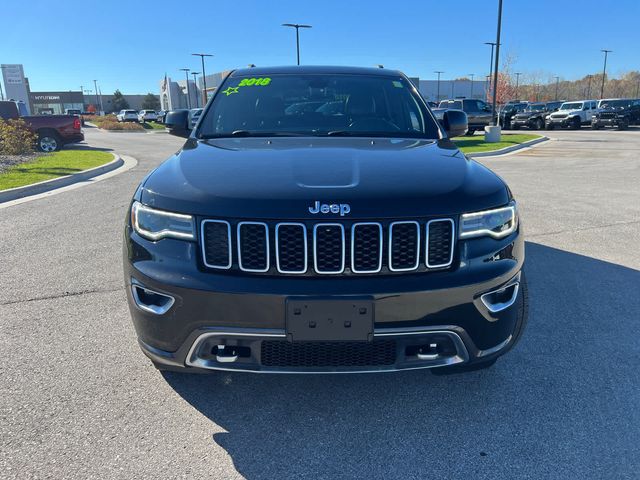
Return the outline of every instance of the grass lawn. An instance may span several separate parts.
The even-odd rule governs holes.
[[[37,157],[35,161],[12,166],[6,171],[0,175],[0,190],[8,189],[23,186],[58,177],[65,176],[105,164],[113,160],[113,155],[107,152],[83,150],[64,150]]]
[[[470,153],[491,151],[498,150],[542,137],[541,135],[529,134],[503,134],[501,137],[501,142],[493,143],[485,143],[483,135],[468,136],[457,137],[452,139],[454,143],[458,146],[463,153]]]
[[[165,130],[165,125],[154,122],[146,122],[142,124],[141,125],[146,129],[161,130]]]

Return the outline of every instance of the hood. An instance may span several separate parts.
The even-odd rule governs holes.
[[[350,204],[349,218],[383,218],[446,215],[489,208],[506,204],[510,199],[509,191],[503,181],[487,168],[467,158],[448,140],[435,141],[398,139],[275,137],[271,138],[243,138],[200,140],[189,139],[181,150],[151,173],[142,188],[141,201],[150,206],[177,212],[224,218],[303,219],[316,218],[320,220],[340,218],[340,214],[329,213],[312,215],[308,209],[316,204]]]

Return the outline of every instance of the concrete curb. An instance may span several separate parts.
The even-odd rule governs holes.
[[[33,184],[0,191],[0,204],[21,198],[35,195],[83,181],[91,178],[114,170],[120,167],[124,164],[124,160],[118,155],[113,152],[114,160],[106,164],[90,169],[66,176],[43,181]]]
[[[499,150],[482,152],[477,152],[465,154],[467,157],[472,158],[498,156],[504,155],[515,151],[530,147],[543,142],[550,140],[549,137],[543,136],[540,138],[536,139],[516,145],[504,148]]]

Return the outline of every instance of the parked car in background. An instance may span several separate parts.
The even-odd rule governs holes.
[[[164,120],[167,112],[163,110],[161,110],[157,112],[157,115],[156,122],[160,123],[164,123]]]
[[[144,123],[148,121],[156,121],[157,119],[157,113],[153,110],[141,110],[138,114],[137,118],[140,123]]]
[[[491,106],[482,100],[470,99],[453,99],[441,101],[438,108],[441,109],[463,110],[467,115],[468,119],[468,129],[466,135],[472,135],[477,130],[482,130],[491,123],[492,116],[491,111]]]
[[[580,101],[564,102],[556,112],[550,114],[545,117],[545,125],[547,129],[551,130],[557,127],[566,127],[576,129],[580,129],[582,125],[590,125],[593,115],[597,113],[597,100],[584,100]]]
[[[522,127],[527,127],[531,129],[541,130],[545,128],[545,116],[550,113],[557,111],[563,102],[561,101],[555,101],[553,102],[543,102],[531,103],[526,106],[524,110],[517,112],[511,120],[511,128],[516,130]]]
[[[85,124],[84,118],[80,109],[65,109],[65,114],[68,115],[78,115],[81,121],[81,125],[84,126]]]
[[[499,124],[505,129],[511,129],[511,124],[512,118],[519,112],[523,111],[527,106],[529,102],[523,101],[509,101],[500,108],[499,109],[498,114]]]
[[[190,125],[192,129],[194,128],[201,114],[202,114],[203,108],[194,108],[196,109],[191,109],[189,113],[189,119]]]
[[[0,101],[0,118],[5,120],[22,118],[25,122],[31,131],[37,135],[37,147],[40,151],[49,152],[60,150],[64,145],[81,142],[85,139],[81,129],[81,121],[79,115],[37,115],[39,116],[26,115],[26,109],[23,103],[11,101]]]
[[[138,122],[138,112],[134,110],[121,110],[116,116],[118,122],[134,121]]]
[[[591,118],[591,125],[593,129],[599,129],[607,126],[616,127],[621,130],[627,129],[630,125],[640,125],[640,99],[603,99],[598,102],[598,112]]]

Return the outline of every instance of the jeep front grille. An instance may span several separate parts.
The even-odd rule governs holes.
[[[383,222],[255,222],[247,221],[203,220],[201,224],[201,240],[203,264],[207,269],[274,275],[337,275],[392,274],[402,272],[422,272],[449,268],[453,265],[455,245],[455,222],[450,217],[419,221],[411,220]]]

